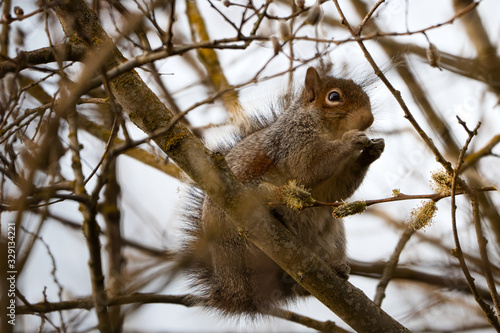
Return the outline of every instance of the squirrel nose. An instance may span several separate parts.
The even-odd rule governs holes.
[[[367,124],[367,128],[368,127],[372,125],[374,121],[374,117],[372,113],[370,112],[366,120]]]
[[[374,120],[374,118],[373,114],[369,111],[361,115],[360,114],[359,123],[359,130],[364,130],[371,126]]]

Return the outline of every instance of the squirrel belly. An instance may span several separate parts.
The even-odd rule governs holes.
[[[277,116],[275,120],[241,139],[225,156],[230,168],[242,183],[256,187],[264,181],[279,186],[292,179],[310,189],[313,198],[321,201],[332,202],[350,197],[361,183],[370,164],[379,158],[384,148],[384,139],[370,140],[363,131],[374,122],[369,99],[365,92],[351,80],[340,79],[329,76],[320,76],[312,66],[307,72],[303,89]],[[192,257],[192,264],[189,270],[190,279],[203,297],[205,306],[216,309],[228,316],[243,314],[251,316],[262,314],[272,314],[274,310],[299,296],[309,295],[307,291],[255,246],[238,235],[236,228],[219,207],[201,193],[188,217],[190,227],[186,250]],[[270,212],[300,239],[307,247],[325,253],[317,253],[321,258],[334,267],[340,276],[348,278],[349,269],[346,254],[346,242],[343,222],[332,217],[331,207],[312,207],[298,213],[284,206],[274,206]]]

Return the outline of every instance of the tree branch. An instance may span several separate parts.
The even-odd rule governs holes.
[[[412,227],[408,227],[403,234],[402,234],[396,247],[388,262],[387,262],[385,266],[380,280],[377,286],[374,301],[380,307],[385,296],[385,291],[393,275],[397,265],[402,251],[416,230]]]
[[[107,305],[112,306],[125,305],[138,303],[143,304],[175,304],[187,307],[195,306],[203,302],[198,297],[190,294],[180,295],[162,295],[150,293],[132,293],[134,294],[116,296],[110,298]],[[36,313],[43,315],[47,313],[58,311],[80,309],[89,310],[93,308],[94,304],[91,297],[87,297],[69,301],[53,302],[43,302],[34,304],[28,303],[27,299],[23,299],[24,306],[17,306],[17,314],[23,315]],[[323,322],[286,310],[281,310],[272,316],[300,324],[317,330],[321,332],[340,333],[347,333],[350,332],[337,326],[334,322],[328,321]]]
[[[36,65],[45,64],[57,61],[57,56],[64,61],[81,61],[85,54],[86,49],[83,45],[67,44],[59,44],[52,47],[46,47],[31,51],[21,51],[17,57],[12,59],[7,60],[0,63],[0,78],[3,78],[8,72],[18,72],[22,70]]]
[[[458,259],[461,268],[471,291],[476,301],[481,308],[491,325],[500,333],[500,323],[498,318],[495,314],[493,309],[484,300],[478,292],[474,280],[475,280],[470,273],[465,260],[459,238],[456,217],[455,195],[459,178],[460,169],[464,161],[465,153],[473,137],[477,134],[477,130],[480,125],[480,122],[473,131],[470,131],[462,120],[457,117],[459,121],[467,131],[468,135],[466,142],[460,152],[457,165],[453,171],[453,176],[451,192],[451,218],[454,242],[456,247],[452,252],[454,256]],[[478,228],[476,225],[476,232],[478,232]]]

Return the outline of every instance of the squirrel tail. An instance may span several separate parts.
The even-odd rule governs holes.
[[[226,240],[222,242],[215,239],[208,239],[204,232],[201,217],[205,194],[194,186],[190,191],[189,205],[183,211],[183,217],[186,227],[184,231],[186,235],[181,253],[182,267],[186,268],[191,288],[196,292],[197,305],[213,310],[228,318],[233,318],[241,315],[250,319],[257,319],[263,314],[272,314],[274,309],[278,308],[298,295],[296,282],[254,245],[239,237],[232,238],[229,246]]]

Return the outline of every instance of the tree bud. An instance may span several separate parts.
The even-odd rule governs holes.
[[[322,11],[319,3],[317,3],[309,9],[309,12],[306,21],[306,23],[312,25],[316,25],[319,21],[320,20],[322,15]]]
[[[13,12],[17,15],[15,16],[23,16],[24,14],[24,12],[22,8],[18,6],[15,6],[13,10],[15,11]]]
[[[436,46],[432,43],[429,43],[429,46],[427,50],[426,51],[426,55],[430,65],[432,66],[430,67],[439,67],[440,56],[439,51]]]
[[[276,36],[272,36],[271,38],[271,42],[273,47],[274,55],[276,55],[280,52],[281,48],[281,46],[277,37]]]
[[[304,9],[305,5],[305,0],[295,0],[295,2],[298,8],[300,9]]]
[[[284,20],[280,20],[278,24],[278,29],[279,35],[282,40],[286,42],[287,41],[290,39],[292,34],[291,33],[290,25]]]

